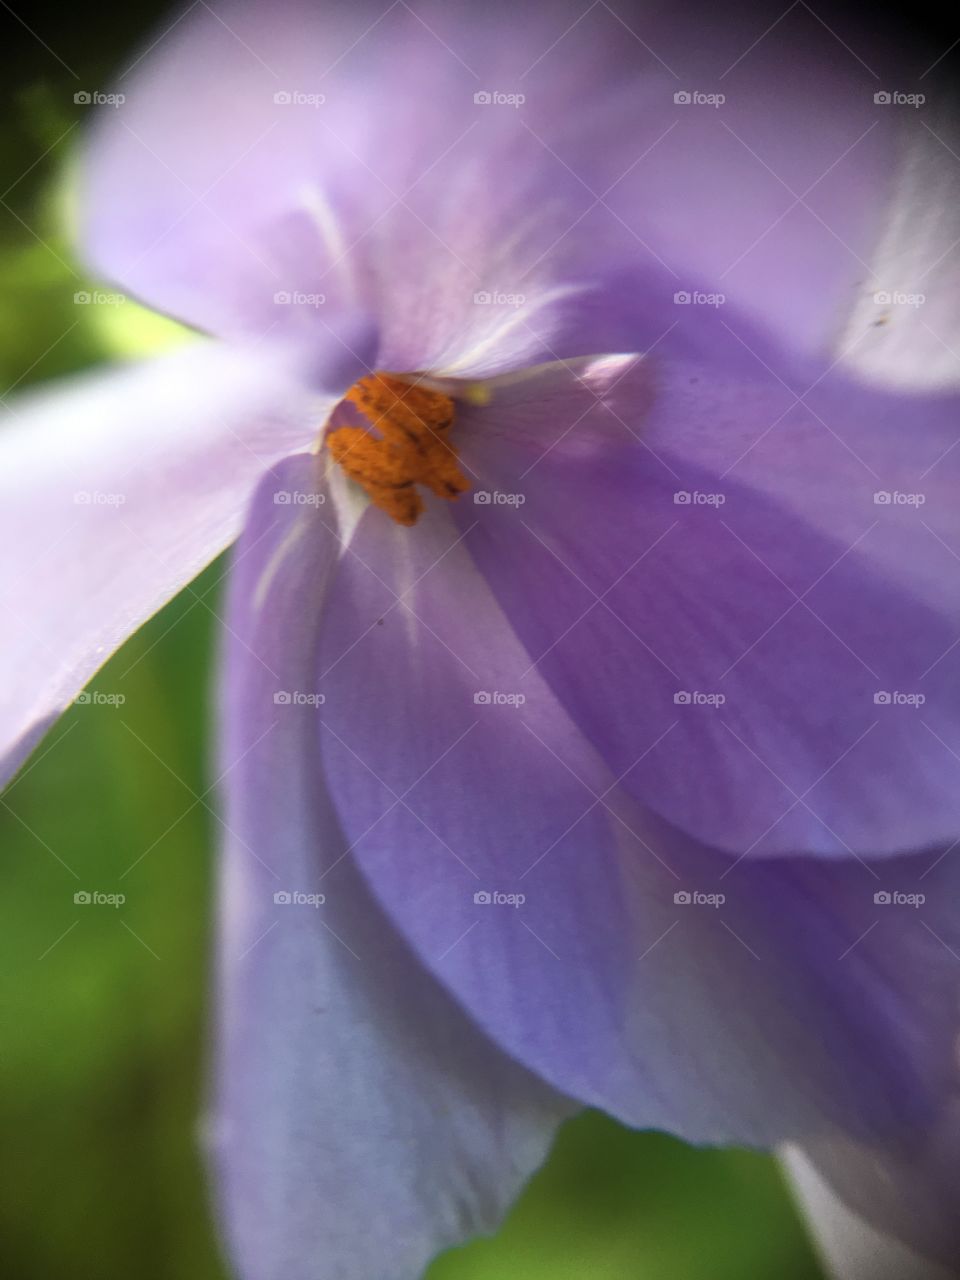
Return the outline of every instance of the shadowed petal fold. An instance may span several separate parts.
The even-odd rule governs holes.
[[[319,622],[340,545],[316,457],[300,456],[281,463],[261,485],[234,557],[223,700],[224,851],[219,961],[221,984],[218,1086],[212,1133],[221,1209],[234,1262],[243,1280],[367,1280],[374,1275],[416,1280],[434,1252],[495,1226],[523,1182],[544,1157],[556,1123],[572,1108],[483,1037],[408,950],[363,883],[326,793],[320,765],[315,657]],[[275,503],[276,493],[301,495],[298,503]]]
[[[870,1140],[905,1142],[927,1131],[953,1075],[954,867],[948,857],[918,885],[932,859],[891,858],[889,864],[811,858],[737,859],[696,842],[628,800],[619,781],[599,760],[513,633],[445,510],[423,516],[414,539],[373,511],[363,518],[332,583],[317,653],[316,688],[324,694],[317,725],[325,773],[341,824],[376,898],[420,956],[496,1042],[564,1092],[639,1127],[661,1127],[694,1141],[772,1144],[792,1135],[849,1132]],[[876,904],[874,894],[887,887],[927,894],[927,914]],[[596,698],[607,698],[602,646],[587,665]],[[637,748],[637,756],[657,750],[653,735]]]
[[[751,382],[700,364],[612,357],[502,381],[484,407],[466,409],[459,422],[465,463],[488,502],[454,508],[467,545],[529,653],[531,670],[543,677],[631,795],[698,839],[733,853],[891,854],[951,840],[960,822],[960,648],[957,644],[960,550],[953,453],[955,407],[942,398],[905,400],[826,380],[804,403],[772,374]],[[918,489],[930,496],[925,507],[904,503]]]

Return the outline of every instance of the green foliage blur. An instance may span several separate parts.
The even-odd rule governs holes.
[[[215,832],[209,713],[224,563],[218,563],[143,628],[95,679],[97,691],[124,696],[122,705],[77,705],[61,721],[0,799],[0,1133],[8,1174],[0,1205],[0,1274],[27,1280],[227,1280],[213,1232],[196,1136],[205,1088]],[[602,1116],[587,1115],[567,1125],[546,1168],[537,1176],[497,1237],[446,1254],[429,1271],[432,1280],[815,1280],[821,1275],[772,1159],[748,1152],[695,1151],[661,1135],[632,1134]],[[0,394],[131,354],[165,340],[165,332],[131,304],[117,308],[74,305],[73,293],[94,283],[86,278],[69,241],[63,191],[89,109],[73,103],[78,89],[109,88],[111,75],[161,17],[159,4],[135,2],[99,17],[86,6],[10,18],[2,92],[5,127],[0,153]],[[76,892],[126,895],[120,907],[76,904]]]

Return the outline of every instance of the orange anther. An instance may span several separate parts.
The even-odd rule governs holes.
[[[375,373],[356,382],[345,397],[365,416],[370,427],[343,426],[328,433],[327,444],[334,459],[367,493],[373,503],[402,525],[414,525],[425,506],[416,486],[421,485],[439,497],[453,500],[469,488],[448,437],[454,421],[454,401],[445,394],[384,373]]]

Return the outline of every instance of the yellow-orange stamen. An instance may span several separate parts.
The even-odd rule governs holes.
[[[385,373],[375,373],[356,382],[345,398],[361,412],[372,428],[347,426],[330,431],[326,439],[332,458],[366,491],[373,503],[401,525],[413,526],[425,507],[416,485],[422,485],[439,497],[454,500],[470,486],[459,467],[457,453],[447,440],[454,421],[454,401],[443,393]]]

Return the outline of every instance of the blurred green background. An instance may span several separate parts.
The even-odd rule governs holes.
[[[215,825],[207,809],[210,691],[222,562],[149,623],[96,677],[97,690],[124,695],[123,704],[74,706],[0,800],[0,1024],[0,1137],[9,1176],[0,1204],[0,1273],[21,1280],[223,1280],[195,1140],[205,1058]],[[752,1153],[696,1151],[661,1135],[633,1134],[596,1114],[567,1125],[546,1168],[537,1176],[497,1237],[447,1254],[434,1264],[430,1280],[815,1280],[821,1276],[773,1160]],[[72,99],[78,89],[109,88],[110,73],[164,12],[159,4],[136,2],[99,17],[85,8],[4,13],[3,135],[0,152],[0,393],[136,353],[167,339],[163,328],[130,304],[118,307],[75,305],[73,293],[90,285],[70,246],[61,193],[88,111]],[[121,907],[74,905],[79,890],[125,894]]]

